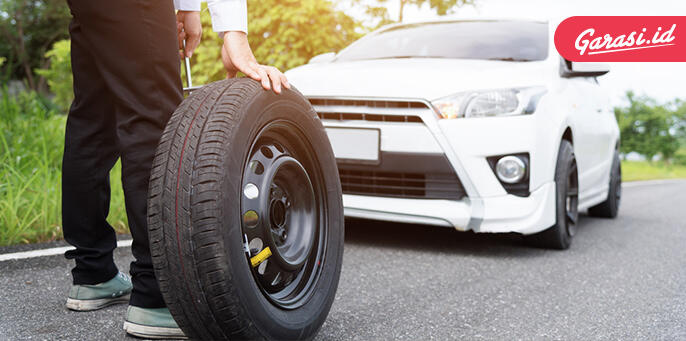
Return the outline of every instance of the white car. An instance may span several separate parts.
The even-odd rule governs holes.
[[[286,72],[289,78],[310,101],[325,125],[338,162],[346,217],[446,226],[478,232],[517,232],[540,246],[562,249],[568,248],[575,231],[579,210],[588,209],[589,215],[611,217],[617,216],[621,192],[621,174],[618,152],[620,139],[618,126],[608,97],[596,79],[609,71],[606,65],[568,62],[560,57],[552,44],[553,28],[547,22],[524,20],[453,20],[387,26],[365,36],[340,52],[316,56],[310,63]]]

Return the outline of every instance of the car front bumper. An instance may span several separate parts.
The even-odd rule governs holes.
[[[379,129],[381,133],[380,153],[405,153],[416,156],[438,155],[446,159],[446,168],[457,176],[466,195],[461,198],[402,198],[377,195],[360,195],[356,193],[346,193],[344,183],[344,200],[345,214],[350,217],[445,226],[478,232],[514,232],[531,235],[555,224],[555,189],[553,177],[557,146],[550,143],[559,132],[536,128],[547,125],[548,115],[527,115],[506,117],[441,120],[428,102],[423,110],[415,105],[422,100],[401,108],[391,102],[385,105],[371,105],[368,99],[349,106],[344,101],[315,105],[315,109],[320,115],[326,127],[367,128]],[[489,157],[524,153],[529,156],[528,183],[528,193],[517,195],[509,194],[496,176],[488,161]],[[349,116],[345,113],[377,115],[374,119]],[[406,161],[406,168],[416,168],[414,161]],[[412,115],[421,119],[411,122]],[[339,164],[339,168],[343,169],[350,166]]]
[[[461,231],[467,231],[496,233],[513,232],[524,234],[531,234],[541,231],[555,223],[554,214],[549,214],[555,210],[555,182],[550,182],[533,191],[528,197],[520,197],[512,195],[505,195],[480,199],[484,207],[483,216],[479,217],[472,215],[473,202],[469,197],[459,201],[447,200],[412,199],[379,197],[343,194],[345,215],[349,217],[407,223],[412,223],[451,227]]]

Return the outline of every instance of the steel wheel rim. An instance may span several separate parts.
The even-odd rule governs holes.
[[[578,179],[576,162],[574,159],[567,173],[566,180],[565,209],[565,222],[567,234],[571,237],[575,236],[578,217]]]
[[[319,174],[312,146],[307,141],[304,134],[294,125],[287,121],[282,120],[269,123],[258,133],[247,157],[242,178],[241,209],[242,219],[241,224],[244,247],[251,272],[257,285],[266,298],[279,308],[294,309],[303,305],[309,299],[318,280],[326,249],[325,239],[327,222],[321,212],[325,212],[323,177]],[[257,266],[252,266],[251,259],[267,248],[271,249],[271,256]]]

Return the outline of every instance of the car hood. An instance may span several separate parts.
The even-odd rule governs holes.
[[[417,98],[432,100],[462,91],[484,89],[492,89],[527,86],[545,85],[553,72],[546,70],[545,62],[517,62],[426,58],[412,58],[410,59],[389,59],[309,64],[291,70],[286,73],[290,82],[294,85],[306,96],[339,97],[375,97],[398,98]]]

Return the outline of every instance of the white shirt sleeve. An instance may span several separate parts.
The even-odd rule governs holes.
[[[247,6],[247,0],[207,0],[209,10],[211,15],[213,30],[223,37],[223,32],[232,31],[240,31],[248,33]],[[201,7],[200,0],[174,0],[175,9],[187,11],[200,11]]]
[[[200,11],[201,7],[201,0],[174,0],[174,6],[176,10],[189,11]]]
[[[207,0],[208,6],[211,14],[213,30],[223,36],[223,33],[229,31],[240,31],[248,33],[247,4],[247,0]]]

